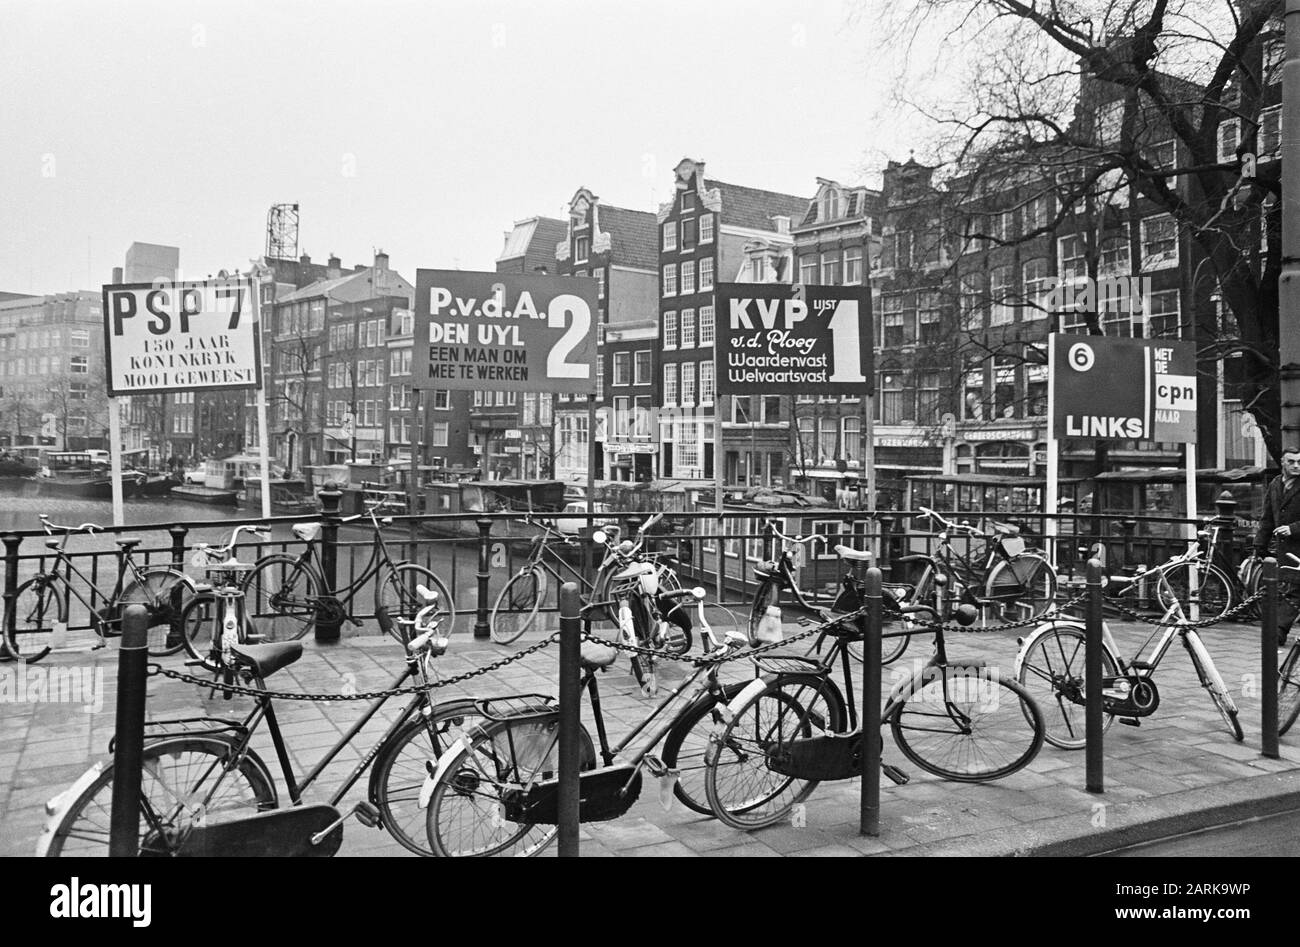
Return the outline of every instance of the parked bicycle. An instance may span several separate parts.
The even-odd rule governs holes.
[[[412,617],[419,608],[416,588],[422,584],[438,593],[439,619],[447,634],[454,632],[455,608],[451,593],[441,579],[429,569],[411,562],[395,562],[388,550],[381,527],[392,524],[392,517],[378,518],[377,511],[385,505],[384,500],[365,501],[365,513],[343,518],[344,524],[368,517],[372,531],[371,554],[365,566],[345,585],[327,589],[317,547],[323,524],[316,522],[293,524],[292,533],[306,545],[300,554],[274,553],[258,559],[244,586],[252,604],[251,615],[265,641],[298,640],[320,621],[336,623],[346,620],[356,626],[362,624],[352,613],[350,606],[374,579],[374,604],[376,615],[382,607],[393,617]]]
[[[186,855],[197,843],[192,837],[197,827],[226,832],[228,844],[269,853],[289,840],[273,837],[258,841],[259,825],[245,821],[249,816],[279,808],[281,801],[271,771],[251,744],[263,722],[269,733],[292,807],[300,805],[308,789],[386,703],[390,695],[380,696],[309,772],[297,779],[269,692],[254,696],[252,709],[243,719],[195,718],[147,723],[141,784],[140,855]],[[354,814],[363,825],[385,829],[406,849],[428,856],[424,812],[416,803],[429,766],[456,738],[459,731],[480,716],[474,702],[463,698],[435,704],[429,690],[419,690],[328,800],[334,816],[313,832],[311,844],[322,845]],[[94,765],[71,788],[47,804],[47,825],[38,845],[37,855],[106,855],[108,851],[113,769],[111,757]],[[405,667],[388,688],[393,691],[410,683],[424,686],[437,680],[436,660],[448,648],[448,638],[438,622],[443,612],[431,590],[419,590],[422,606],[414,618],[393,620],[381,609],[381,625],[404,644]],[[231,655],[234,664],[220,666],[248,686],[264,692],[267,678],[298,660],[303,650],[298,641],[251,645],[228,641],[217,643],[218,650]],[[340,814],[336,808],[369,768],[367,798]]]
[[[1182,602],[1170,586],[1168,569],[1157,567],[1145,573],[1157,583],[1157,596],[1165,610],[1157,628],[1127,661],[1122,657],[1108,625],[1104,624],[1101,662],[1104,726],[1107,730],[1117,717],[1126,725],[1140,726],[1140,719],[1154,714],[1161,702],[1154,676],[1175,638],[1181,641],[1190,658],[1201,686],[1206,689],[1236,741],[1244,740],[1237,707],[1194,624],[1189,621]],[[1050,744],[1067,750],[1085,747],[1085,625],[1077,619],[1055,618],[1021,639],[1015,665],[1016,680],[1039,701],[1047,722],[1046,738]],[[1167,566],[1193,562],[1200,551],[1194,548],[1163,565]]]
[[[421,793],[427,805],[428,844],[440,856],[510,856],[539,854],[556,836],[559,707],[547,696],[527,694],[481,701],[477,705],[485,721],[464,735],[460,743],[442,756]],[[709,813],[703,785],[704,757],[710,733],[723,719],[728,700],[745,685],[719,682],[723,659],[743,648],[747,638],[738,628],[718,635],[706,613],[704,588],[667,591],[668,598],[694,605],[702,637],[709,642],[708,656],[696,662],[696,669],[619,742],[611,747],[597,687],[597,673],[615,663],[619,650],[608,644],[586,639],[581,646],[581,691],[586,693],[600,746],[601,770],[583,776],[581,820],[612,819],[628,810],[641,793],[643,769],[659,780],[662,794],[670,783],[675,797],[694,812]],[[597,767],[596,749],[585,725],[580,732],[580,768],[586,771]],[[591,602],[581,610],[585,619],[600,615],[610,602]],[[640,749],[628,749],[641,736]],[[662,753],[653,753],[662,741]]]
[[[94,649],[105,647],[109,639],[120,635],[122,610],[129,604],[144,604],[149,616],[148,653],[154,657],[174,653],[180,646],[180,611],[196,585],[180,570],[162,565],[137,565],[132,551],[143,541],[137,537],[119,537],[114,540],[121,551],[114,588],[106,595],[77,567],[66,548],[70,536],[77,533],[95,534],[104,528],[89,521],[74,527],[54,524],[47,515],[40,514],[40,523],[48,537],[44,545],[53,552],[54,563],[19,586],[11,608],[5,609],[4,642],[10,657],[29,663],[37,662],[61,644],[68,631],[70,602],[74,597],[87,612],[90,627],[99,639]]]
[[[727,705],[726,723],[713,734],[706,762],[705,789],[714,815],[730,827],[753,830],[784,820],[792,806],[808,798],[820,780],[851,778],[861,774],[861,731],[848,644],[863,639],[865,617],[862,610],[829,617],[817,626],[820,635],[808,656],[761,655],[755,659],[760,674]],[[888,725],[900,750],[912,763],[941,778],[964,782],[997,780],[1019,771],[1038,755],[1044,736],[1044,722],[1035,702],[1021,686],[976,662],[949,661],[939,611],[927,604],[901,604],[885,589],[881,610],[892,609],[912,618],[911,628],[887,634],[916,634],[920,623],[934,635],[934,651],[929,661],[893,688],[882,711],[881,726]],[[864,586],[849,572],[843,580],[858,600],[864,600]],[[908,776],[892,764],[881,769],[895,784],[907,783]],[[974,622],[974,608],[959,609],[961,622]],[[842,673],[842,690],[833,678],[837,663]]]
[[[791,537],[783,533],[775,521],[769,520],[767,524],[779,546],[777,558],[759,563],[753,571],[758,584],[749,614],[750,641],[756,640],[760,623],[770,608],[792,609],[802,618],[822,616],[826,610],[846,612],[859,608],[853,591],[857,586],[840,582],[834,596],[819,596],[802,588],[798,580],[794,554],[802,547],[815,548],[817,542],[830,543],[823,534]],[[892,634],[883,641],[882,663],[887,665],[901,657],[908,647],[910,636],[903,634]],[[891,601],[912,601],[916,591],[915,587],[899,583],[890,583]],[[868,562],[871,554],[864,552],[856,554],[847,546],[835,546],[841,560]],[[861,645],[853,642],[850,646],[850,655],[861,662]],[[905,621],[902,615],[889,615],[890,632],[901,630],[892,623]]]
[[[956,523],[925,507],[917,510],[939,528],[937,548],[932,555],[916,554],[899,557],[893,560],[896,564],[916,562],[922,564],[913,602],[929,601],[935,593],[933,578],[940,574],[946,575],[958,600],[975,606],[982,611],[993,609],[1002,620],[1025,620],[1040,617],[1054,609],[1058,583],[1056,571],[1048,560],[1038,552],[1028,551],[1018,526],[994,521],[989,533],[965,523]],[[984,542],[983,546],[964,555],[953,547],[952,537],[959,534]]]
[[[1150,591],[1154,585],[1159,609],[1167,608],[1168,604],[1162,596],[1171,595],[1180,602],[1185,612],[1195,620],[1214,620],[1227,613],[1238,599],[1234,594],[1235,580],[1213,562],[1216,537],[1206,530],[1200,530],[1195,545],[1190,544],[1186,552],[1122,578],[1113,578],[1106,588],[1107,597],[1125,598],[1135,605],[1150,597]],[[1198,611],[1193,614],[1191,590],[1194,581],[1198,592]]]

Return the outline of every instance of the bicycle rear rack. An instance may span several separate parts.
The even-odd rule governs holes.
[[[487,720],[494,722],[515,721],[523,719],[543,719],[557,717],[559,710],[552,697],[538,694],[523,694],[502,697],[482,699],[475,703],[479,711]]]
[[[829,668],[820,661],[812,658],[796,656],[776,655],[769,656],[763,655],[753,659],[761,673],[786,674],[809,674],[821,676],[829,672]]]

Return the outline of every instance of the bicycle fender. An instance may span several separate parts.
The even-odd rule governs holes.
[[[1014,661],[1012,674],[1014,680],[1019,680],[1024,659],[1031,649],[1043,635],[1061,627],[1073,628],[1086,635],[1086,626],[1082,621],[1057,619],[1041,623],[1033,632],[1023,639]]]
[[[420,809],[427,809],[429,805],[435,786],[439,783],[445,773],[451,769],[452,763],[471,750],[471,742],[468,734],[463,733],[457,743],[449,748],[438,760],[437,765],[433,773],[426,775],[418,796],[417,804]]]
[[[376,756],[371,766],[368,784],[368,797],[373,803],[378,797],[378,775],[383,768],[383,764],[388,755],[392,752],[390,748],[391,744],[386,744]],[[466,698],[447,702],[434,708],[438,714],[461,711],[470,714],[477,714],[477,705],[472,699]],[[444,754],[451,752],[460,744],[457,740],[445,748]],[[424,718],[418,714],[411,717],[410,721],[420,721],[422,726]],[[401,733],[405,731],[406,725],[396,732]]]
[[[724,723],[729,722],[734,716],[739,711],[750,701],[767,689],[771,680],[771,676],[761,676],[747,683],[732,699],[728,704],[724,713]]]
[[[56,829],[71,806],[92,783],[97,780],[107,764],[106,760],[100,760],[94,764],[66,790],[48,801],[45,806],[47,816],[44,828],[38,840],[35,853],[36,857],[46,857]]]

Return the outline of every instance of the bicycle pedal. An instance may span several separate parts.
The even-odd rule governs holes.
[[[669,772],[668,767],[656,756],[652,754],[647,754],[644,758],[643,762],[646,769],[654,778],[660,778]]]
[[[1119,722],[1127,726],[1136,727],[1140,727],[1140,719],[1133,717],[1120,717]]]
[[[905,785],[911,780],[908,774],[892,764],[881,764],[881,772],[892,781],[896,785]]]
[[[378,808],[368,800],[356,803],[353,813],[359,822],[368,827],[374,828],[378,826],[380,819],[380,814]]]

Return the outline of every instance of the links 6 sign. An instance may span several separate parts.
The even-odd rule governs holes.
[[[115,396],[139,393],[223,389],[256,388],[261,384],[256,294],[251,279],[223,279],[197,282],[175,282],[158,280],[148,284],[105,285],[102,289],[108,395]]]
[[[1150,440],[1173,443],[1196,443],[1196,362],[1194,342],[1052,334],[1049,355],[1053,437],[1116,440]]]
[[[874,393],[870,290],[864,287],[769,284],[720,284],[718,288],[718,316],[716,328],[716,383],[719,394],[790,394],[811,393],[859,396]]]
[[[595,393],[595,324],[597,281],[591,278],[513,275],[489,272],[418,270],[416,278],[414,387],[471,390],[503,390],[579,394]]]

